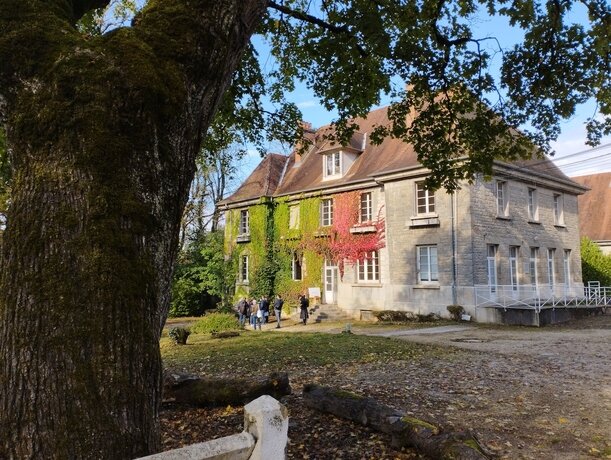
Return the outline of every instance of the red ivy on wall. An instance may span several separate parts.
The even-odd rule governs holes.
[[[359,222],[360,208],[360,192],[355,191],[338,194],[333,196],[333,224],[312,238],[305,238],[302,242],[302,247],[320,254],[332,261],[338,266],[342,277],[345,263],[354,263],[368,258],[370,253],[385,246],[385,221],[381,214],[382,209],[378,210],[378,215],[370,222]],[[359,231],[359,229],[364,230],[370,227],[367,231]]]

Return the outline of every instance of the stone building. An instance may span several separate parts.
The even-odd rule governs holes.
[[[306,291],[321,296],[316,302],[335,305],[356,319],[369,318],[374,310],[397,310],[448,316],[447,305],[462,305],[473,320],[484,322],[502,322],[507,304],[516,307],[555,296],[579,295],[582,288],[577,197],[586,189],[568,178],[546,158],[512,163],[495,163],[493,176],[489,181],[480,176],[451,195],[441,190],[432,193],[423,185],[428,172],[420,165],[412,146],[395,139],[386,139],[377,146],[368,141],[368,134],[374,126],[386,122],[386,108],[372,111],[366,119],[358,119],[359,129],[346,147],[331,144],[320,136],[326,128],[306,132],[314,142],[306,153],[287,156],[269,154],[235,193],[220,204],[226,215],[226,254],[234,258],[238,272],[237,292],[244,295],[262,280],[263,266],[275,263],[273,290],[289,297]]]

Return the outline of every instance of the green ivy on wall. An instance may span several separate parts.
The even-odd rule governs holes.
[[[237,285],[236,298],[248,294],[255,297],[279,293],[289,302],[296,301],[297,295],[306,292],[308,287],[318,287],[322,289],[322,273],[325,259],[333,260],[339,266],[342,273],[344,260],[351,262],[361,259],[369,252],[381,248],[384,243],[384,219],[379,219],[374,223],[375,231],[367,234],[352,234],[350,230],[358,221],[359,192],[347,192],[328,197],[334,199],[334,224],[326,229],[320,229],[320,216],[321,196],[289,200],[286,196],[274,200],[262,199],[260,204],[249,207],[250,239],[248,243],[234,243],[239,230],[240,208],[227,212],[226,225],[226,249],[238,263],[242,254],[249,254],[249,286]],[[302,280],[293,280],[293,258],[296,253],[302,262]],[[290,229],[290,215],[292,206],[299,206],[299,226],[294,229]]]

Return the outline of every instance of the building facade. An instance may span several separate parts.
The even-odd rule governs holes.
[[[448,316],[447,305],[462,305],[474,321],[501,322],[502,305],[524,303],[561,295],[578,295],[582,288],[577,197],[586,190],[565,176],[546,158],[509,164],[496,162],[493,177],[487,180],[479,176],[472,185],[466,183],[455,193],[426,190],[427,171],[418,163],[414,149],[398,140],[388,139],[378,146],[368,143],[367,136],[373,125],[384,121],[385,109],[378,109],[359,122],[360,130],[346,147],[335,146],[318,137],[319,131],[308,131],[314,144],[306,153],[287,156],[269,154],[236,193],[220,204],[226,213],[226,255],[235,259],[238,276],[236,291],[239,295],[266,290],[283,294],[289,298],[305,292],[319,296],[319,303],[336,305],[356,319],[367,319],[375,310],[394,310]]]

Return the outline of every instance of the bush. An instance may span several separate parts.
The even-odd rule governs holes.
[[[242,329],[234,313],[208,313],[199,320],[191,327],[191,331],[196,334],[211,333],[216,333],[224,331],[234,331]]]
[[[590,281],[599,281],[602,286],[611,286],[611,255],[607,255],[603,254],[599,246],[584,236],[581,241],[582,276],[585,286]]]
[[[418,322],[435,322],[441,320],[440,316],[434,313],[431,313],[427,314],[418,314],[416,315]]]
[[[188,329],[180,327],[173,327],[168,333],[169,338],[177,345],[185,345],[190,334],[190,332]]]
[[[464,308],[460,305],[450,305],[446,307],[451,316],[453,320],[458,321],[460,321],[462,316],[465,312]]]
[[[379,322],[394,322],[392,323],[410,322],[414,321],[416,318],[415,314],[411,312],[403,311],[384,310],[372,312]]]

